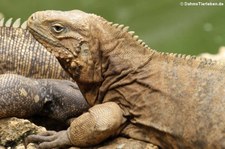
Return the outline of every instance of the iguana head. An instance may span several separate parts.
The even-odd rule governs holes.
[[[91,90],[91,88],[87,88],[87,86],[95,86],[92,88],[98,88],[98,84],[101,84],[102,80],[101,72],[102,72],[100,52],[99,48],[98,30],[96,30],[97,26],[104,19],[100,17],[93,14],[89,14],[78,10],[66,11],[62,11],[48,10],[46,11],[40,11],[35,13],[30,16],[27,22],[28,28],[35,38],[46,47],[46,49],[55,55],[64,69],[67,71],[78,84],[80,88],[85,87],[83,90]],[[82,91],[84,95],[86,91]]]
[[[58,11],[52,11],[42,11],[34,13],[28,20],[28,28],[35,38],[47,48],[47,50],[54,54],[57,58],[66,71],[70,73],[75,80],[80,79],[85,82],[97,81],[96,78],[92,78],[94,74],[94,64],[91,51],[89,42],[90,40],[90,20],[91,16],[93,16],[78,10],[70,11],[66,12]],[[85,74],[90,73],[87,75]]]

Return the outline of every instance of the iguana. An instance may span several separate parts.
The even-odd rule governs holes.
[[[11,117],[26,118],[30,117],[34,115],[39,115],[46,116],[50,118],[65,122],[65,120],[76,117],[81,114],[88,109],[88,106],[81,94],[76,83],[67,80],[45,79],[33,79],[18,75],[14,74],[2,74],[0,77],[0,118]]]
[[[97,15],[83,12],[78,10],[68,11],[58,11],[50,10],[37,12],[31,15],[28,20],[28,28],[37,40],[45,46],[47,50],[53,53],[59,61],[62,66],[71,76],[77,83],[82,93],[87,101],[92,107],[85,113],[75,119],[67,130],[52,134],[48,132],[45,136],[39,135],[32,135],[27,138],[28,142],[40,142],[39,147],[44,148],[52,148],[65,145],[71,145],[84,147],[98,144],[109,137],[116,135],[121,135],[155,144],[162,148],[170,149],[174,148],[217,149],[225,148],[225,93],[224,84],[225,64],[214,61],[178,54],[172,54],[159,52],[150,48],[136,36],[132,32],[128,32],[128,28],[122,25],[114,24]]]
[[[13,24],[11,19],[5,22],[3,18],[0,22],[0,74],[14,73],[19,75],[2,75],[0,77],[0,97],[1,95],[0,102],[0,118],[14,116],[25,118],[34,114],[46,115],[52,118],[63,121],[68,118],[76,116],[80,114],[82,110],[85,111],[89,107],[87,103],[84,99],[75,82],[56,80],[54,79],[63,79],[72,80],[69,76],[62,68],[55,57],[50,54],[43,46],[36,41],[26,28],[26,21],[21,26],[20,19],[17,19]],[[36,103],[26,95],[26,97],[20,96],[21,88],[30,88],[30,92],[38,92],[39,96],[43,96],[43,100],[47,95],[52,97],[48,101],[40,100],[40,102]],[[45,79],[43,80],[34,80],[20,76],[17,76],[20,75],[27,77],[39,79]],[[46,93],[45,90],[50,90],[49,87],[51,87],[51,92]],[[47,82],[47,84],[43,84],[40,82]],[[17,86],[14,86],[14,82],[18,84]],[[43,89],[43,93],[39,92]],[[19,111],[17,107],[21,107]],[[51,78],[53,79],[46,79]]]

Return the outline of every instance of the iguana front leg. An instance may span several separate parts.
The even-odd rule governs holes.
[[[71,124],[67,131],[63,131],[56,133],[50,134],[49,136],[41,135],[32,135],[27,138],[27,142],[40,142],[39,147],[42,148],[47,148],[62,147],[68,145],[72,145],[82,147],[90,146],[95,145],[106,139],[111,136],[115,135],[119,130],[120,127],[125,121],[122,110],[120,108],[116,103],[112,102],[109,102],[97,105],[96,105],[89,109],[89,111],[83,114],[74,120]]]

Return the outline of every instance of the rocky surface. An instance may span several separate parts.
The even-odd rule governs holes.
[[[9,149],[11,148],[20,149],[24,148],[23,141],[24,143],[24,138],[30,134],[34,134],[42,132],[47,130],[43,127],[40,127],[35,125],[29,121],[24,119],[12,118],[7,118],[3,119],[0,119],[0,149],[4,149],[5,148]],[[28,147],[28,149],[32,149],[36,147],[35,146],[34,144],[29,144]]]

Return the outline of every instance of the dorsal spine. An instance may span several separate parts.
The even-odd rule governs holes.
[[[13,23],[13,19],[11,18],[9,18],[9,19],[5,21],[5,20],[3,17],[0,21],[0,27],[8,27],[19,28],[26,29],[27,27],[27,21],[24,21],[21,25],[21,19],[20,18],[16,19]]]

